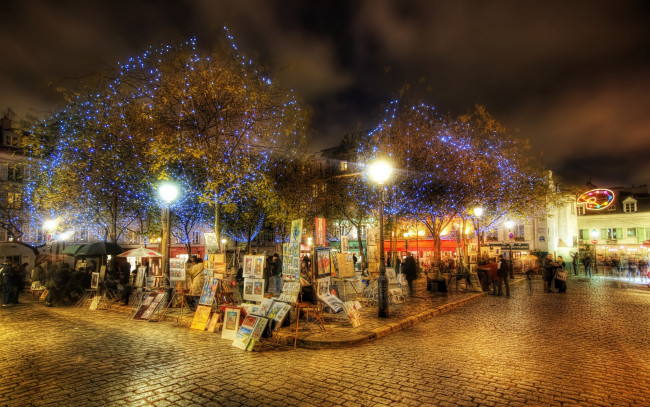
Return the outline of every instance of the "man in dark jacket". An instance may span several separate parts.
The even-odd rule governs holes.
[[[15,271],[7,259],[0,267],[0,282],[2,285],[3,298],[3,302],[2,307],[8,307],[14,305],[14,288],[16,269]]]
[[[417,277],[417,269],[415,260],[411,253],[408,253],[405,259],[401,268],[404,275],[407,281],[409,289],[409,296],[413,297],[415,295],[413,282]]]
[[[280,294],[282,290],[283,281],[282,280],[282,262],[278,254],[276,252],[273,256],[273,263],[272,274],[275,284],[275,290],[276,294]]]
[[[510,298],[510,289],[508,275],[509,277],[509,266],[508,261],[506,261],[503,255],[499,255],[498,260],[498,272],[497,270],[498,277],[498,296],[503,296],[503,288],[504,282],[506,289],[506,296]]]

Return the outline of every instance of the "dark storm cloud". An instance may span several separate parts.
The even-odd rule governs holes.
[[[141,53],[146,46],[198,37],[200,44],[209,44],[226,24],[244,53],[273,68],[281,85],[295,89],[298,95],[314,107],[315,147],[322,148],[334,145],[343,134],[369,128],[382,119],[382,107],[406,85],[440,110],[458,114],[479,103],[520,136],[530,138],[537,152],[543,152],[546,165],[571,181],[616,184],[650,182],[647,160],[649,117],[648,5],[642,1],[450,1],[369,0],[307,1],[299,0],[85,1],[12,0],[5,2],[0,35],[3,40],[3,61],[0,65],[0,107],[12,106],[23,112],[30,108],[52,108],[52,88],[46,84],[71,86],[73,79]]]

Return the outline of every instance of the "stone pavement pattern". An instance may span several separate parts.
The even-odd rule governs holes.
[[[489,296],[359,347],[315,350],[282,348],[261,352],[243,352],[213,334],[191,330],[168,322],[152,323],[130,321],[124,314],[103,311],[93,312],[76,308],[45,308],[41,302],[0,309],[0,340],[3,346],[0,356],[0,405],[14,406],[69,405],[129,405],[300,406],[367,405],[518,406],[644,406],[650,401],[648,348],[650,293],[647,289],[616,284],[613,280],[570,277],[567,294],[544,294],[537,280],[530,295],[525,284],[514,285],[512,298]]]

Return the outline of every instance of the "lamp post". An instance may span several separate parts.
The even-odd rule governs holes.
[[[596,247],[598,235],[598,233],[596,229],[592,229],[591,233],[592,239],[592,243],[594,247],[594,257],[593,262],[594,272],[597,273],[597,256]]]
[[[483,213],[483,208],[479,206],[478,206],[473,209],[473,210],[476,221],[476,225],[477,245],[477,266],[480,262],[481,250],[480,227],[479,220]]]
[[[179,192],[178,188],[175,184],[168,182],[164,182],[159,185],[158,192],[160,197],[165,203],[162,209],[162,229],[161,252],[163,255],[161,265],[163,274],[167,279],[169,276],[169,269],[170,247],[171,240],[170,231],[170,205],[177,197]]]
[[[512,229],[515,223],[511,220],[509,220],[505,222],[505,224],[508,229],[509,249],[509,269],[510,279],[514,279],[513,263],[512,252],[512,241],[514,238],[514,234],[512,233]]]
[[[376,161],[368,168],[368,174],[373,182],[381,186],[380,212],[380,231],[379,235],[380,255],[380,261],[378,283],[378,317],[383,318],[389,317],[388,298],[388,280],[386,276],[383,226],[385,194],[385,190],[384,186],[392,172],[392,167],[386,161]]]

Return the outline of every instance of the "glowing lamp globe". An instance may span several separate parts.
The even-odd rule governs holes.
[[[368,174],[371,180],[376,183],[381,185],[385,183],[389,178],[393,171],[392,167],[388,162],[382,161],[375,161],[368,169]]]
[[[162,183],[159,187],[159,195],[163,200],[169,204],[173,201],[178,197],[179,191],[178,187],[174,184],[170,183]]]

